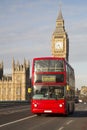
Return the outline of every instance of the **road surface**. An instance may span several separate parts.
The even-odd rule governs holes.
[[[30,112],[30,105],[21,106],[6,108],[0,109],[0,130],[20,130],[18,129],[23,130],[87,130],[87,104],[79,103],[77,104],[76,105],[76,109],[74,114],[72,115],[67,116],[69,117],[65,117],[61,115],[44,115],[40,116],[34,115]]]

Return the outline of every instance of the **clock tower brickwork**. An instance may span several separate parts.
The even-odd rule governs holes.
[[[69,54],[69,41],[68,36],[65,30],[64,24],[64,20],[62,14],[61,9],[60,9],[58,17],[56,21],[56,28],[52,36],[52,56],[57,57],[65,58],[68,62]]]

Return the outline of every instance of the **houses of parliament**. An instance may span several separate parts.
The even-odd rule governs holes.
[[[0,101],[18,101],[16,100],[22,101],[29,100],[29,96],[28,89],[30,86],[30,65],[28,61],[24,60],[24,62],[21,66],[18,62],[16,64],[14,58],[12,61],[12,76],[7,76],[3,75],[3,63],[0,64]],[[69,56],[69,43],[68,36],[65,30],[64,21],[62,14],[61,8],[60,10],[56,21],[56,26],[55,30],[52,35],[52,39],[51,50],[52,56],[57,57],[62,57],[66,59],[68,62]]]
[[[29,78],[30,74],[29,75],[30,71],[30,68],[29,61],[26,61],[24,58],[24,62],[23,64],[19,64],[19,62],[15,63],[15,61],[13,58],[12,63],[12,75],[8,75],[8,76],[3,75],[3,63],[0,64],[0,101],[24,101],[29,99],[28,94],[28,88],[30,84],[29,82],[30,76]]]

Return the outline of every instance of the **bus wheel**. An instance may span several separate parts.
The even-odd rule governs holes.
[[[64,113],[64,117],[68,117],[69,113],[69,106],[65,114]]]
[[[67,113],[63,115],[65,116],[63,117],[68,117],[68,113]]]
[[[40,112],[38,115],[37,113],[37,116],[41,116]]]
[[[67,117],[70,113],[69,108],[69,104],[65,115]]]
[[[70,114],[73,114],[75,110],[75,105],[73,103],[72,109],[72,113]]]

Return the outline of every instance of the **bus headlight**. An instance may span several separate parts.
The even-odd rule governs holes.
[[[63,105],[61,104],[59,104],[59,107],[63,107]]]
[[[34,103],[34,107],[37,107],[39,105],[35,104]]]

